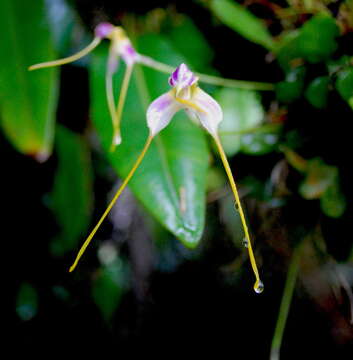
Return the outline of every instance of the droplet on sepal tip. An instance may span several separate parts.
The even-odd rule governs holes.
[[[262,293],[264,290],[264,285],[262,281],[260,280],[259,280],[255,282],[254,287],[254,291],[258,294]]]

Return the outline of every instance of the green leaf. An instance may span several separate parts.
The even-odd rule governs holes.
[[[123,260],[116,256],[115,259],[107,264],[103,265],[95,277],[92,287],[92,296],[96,304],[100,310],[105,320],[108,322],[114,312],[118,307],[127,288],[127,266]]]
[[[28,72],[28,66],[42,61],[55,59],[49,25],[46,19],[43,0],[30,1],[14,0],[1,0],[0,5],[0,31],[3,35],[1,40],[0,71],[0,108],[1,116],[0,123],[4,132],[16,149],[26,154],[36,156],[38,160],[44,160],[51,154],[54,130],[55,112],[57,98],[57,69],[48,69],[32,72]]]
[[[220,124],[219,129],[222,144],[227,155],[232,156],[238,152],[239,152],[242,146],[242,132],[252,129],[260,124],[264,118],[264,111],[260,100],[258,94],[252,91],[237,89],[229,89],[225,88],[220,90],[215,94],[215,98],[219,103],[222,108],[224,116],[223,120]]]
[[[52,248],[53,252],[57,255],[61,255],[77,247],[82,236],[86,234],[90,221],[92,209],[93,199],[92,171],[88,147],[81,136],[80,136],[61,126],[57,128],[56,145],[56,150],[58,161],[52,193],[50,195],[50,204],[60,228],[60,232],[57,238],[53,241]]]
[[[193,247],[197,245],[203,231],[205,206],[205,185],[209,154],[204,132],[189,120],[184,113],[180,112],[169,125],[153,142],[145,158],[129,184],[130,189],[156,219],[180,239],[186,246]],[[92,117],[104,148],[113,166],[121,177],[126,177],[140,153],[148,135],[148,131],[146,123],[146,108],[151,101],[169,89],[168,76],[149,69],[136,68],[129,88],[122,120],[122,143],[113,154],[109,152],[112,139],[112,126],[106,104],[104,78],[107,53],[105,48],[100,48],[93,56],[90,70],[92,109]],[[159,36],[148,35],[141,38],[138,43],[142,52],[166,63],[177,66],[185,60],[175,52],[168,42]],[[116,89],[115,93],[119,95],[119,86],[124,68],[120,68],[115,81]]]
[[[178,25],[172,27],[167,33],[168,37],[176,50],[186,58],[191,68],[196,71],[208,72],[211,70],[210,66],[213,56],[213,52],[205,37],[189,17],[183,16]]]
[[[283,36],[277,49],[276,53],[277,59],[280,65],[285,72],[289,71],[293,68],[293,64],[300,59],[301,55],[298,50],[298,39],[300,32],[299,30],[294,30]]]
[[[317,63],[330,57],[337,48],[336,38],[339,34],[339,29],[335,21],[335,19],[327,15],[319,14],[307,21],[301,29],[297,44],[298,50],[302,57],[312,63]]]
[[[324,214],[330,217],[337,218],[342,216],[346,209],[347,203],[345,198],[341,191],[339,183],[339,178],[337,175],[331,185],[327,187],[327,189],[324,193],[320,199],[321,210],[322,210]]]
[[[305,69],[304,67],[296,67],[287,73],[285,81],[282,81],[276,84],[276,96],[279,101],[286,103],[290,103],[298,99],[301,95],[304,87]]]
[[[353,68],[349,68],[339,72],[337,77],[336,86],[337,90],[342,97],[344,99],[349,103],[352,108],[353,108],[352,104],[351,103],[353,100]]]
[[[330,79],[328,76],[323,76],[315,79],[309,84],[306,90],[305,95],[308,101],[315,107],[321,109],[325,107],[326,106],[329,89]]]
[[[245,8],[243,6],[228,0],[211,0],[211,8],[214,13],[222,22],[247,39],[263,46],[269,50],[273,50],[275,46],[274,40],[262,21],[255,16]]]
[[[24,321],[28,321],[35,317],[38,311],[38,298],[37,291],[33,287],[33,286],[28,283],[22,283],[20,287],[17,295],[16,304],[16,312],[20,319]]]

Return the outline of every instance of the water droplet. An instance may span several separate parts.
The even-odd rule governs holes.
[[[262,281],[260,279],[259,281],[255,283],[254,287],[254,291],[259,294],[263,292],[264,290],[264,285]]]
[[[246,237],[245,236],[242,240],[242,245],[246,248],[248,248],[248,241]]]

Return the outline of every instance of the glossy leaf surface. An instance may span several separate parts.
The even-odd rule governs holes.
[[[53,48],[49,25],[46,20],[44,1],[1,0],[0,5],[0,31],[2,35],[0,49],[0,123],[6,135],[16,149],[26,154],[34,156],[40,161],[44,161],[51,154],[54,131],[55,112],[57,97],[57,69],[47,69],[39,71],[29,72],[28,67],[33,64],[56,58]]]

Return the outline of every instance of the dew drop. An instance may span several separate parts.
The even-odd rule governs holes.
[[[264,290],[264,285],[262,281],[260,279],[259,281],[255,283],[254,287],[254,291],[259,294],[263,292]]]
[[[248,241],[246,237],[245,236],[242,240],[242,245],[246,248],[248,248]]]

